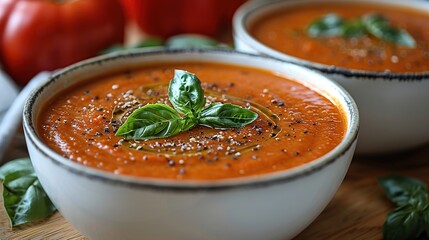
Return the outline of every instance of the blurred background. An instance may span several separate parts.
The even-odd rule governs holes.
[[[75,62],[126,46],[138,47],[163,45],[170,37],[186,33],[199,34],[224,41],[230,41],[231,22],[234,11],[246,0],[55,0],[35,0],[31,1],[19,0],[0,0],[0,60],[3,71],[21,87],[39,72],[46,70],[51,71],[71,64]]]

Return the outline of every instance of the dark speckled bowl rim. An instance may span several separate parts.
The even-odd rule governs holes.
[[[324,159],[316,165],[309,167],[309,163],[296,168],[300,170],[288,175],[288,170],[265,174],[257,176],[211,181],[182,181],[140,178],[130,176],[118,175],[88,167],[65,158],[47,147],[38,136],[34,126],[32,109],[38,98],[49,86],[62,78],[62,76],[74,71],[78,71],[82,68],[91,68],[92,65],[101,65],[105,62],[110,61],[116,61],[121,59],[145,57],[158,54],[166,54],[170,55],[191,53],[196,54],[231,54],[264,59],[264,61],[270,61],[292,66],[296,65],[268,57],[224,49],[164,49],[158,48],[150,50],[128,50],[97,57],[80,62],[65,68],[55,73],[41,86],[32,93],[25,104],[23,115],[24,132],[27,141],[30,141],[37,151],[43,155],[53,163],[58,166],[73,174],[93,180],[99,181],[110,184],[140,189],[187,192],[204,191],[218,191],[242,188],[253,188],[269,186],[288,182],[312,174],[321,170],[337,161],[353,147],[357,139],[359,127],[359,116],[356,104],[348,93],[336,83],[330,80],[331,86],[335,88],[346,103],[344,112],[349,112],[351,120],[350,127],[343,140],[334,150],[318,159]],[[304,72],[305,68],[300,67]],[[319,74],[321,78],[326,78]]]
[[[241,6],[234,15],[233,26],[234,37],[238,37],[242,41],[244,36],[247,41],[245,43],[261,54],[276,58],[312,69],[328,75],[338,75],[357,80],[397,80],[401,82],[429,81],[429,71],[419,72],[411,72],[399,73],[375,71],[370,71],[350,69],[310,61],[280,52],[263,44],[252,37],[245,26],[246,23],[251,15],[266,7],[278,4],[281,5],[287,2],[297,2],[301,5],[301,0],[290,0],[286,1],[282,0],[272,0],[268,1],[250,1]],[[279,55],[284,55],[286,58],[283,58],[260,52],[261,47],[269,49]],[[382,3],[371,2],[374,4],[384,4]],[[333,1],[329,0],[325,2]]]

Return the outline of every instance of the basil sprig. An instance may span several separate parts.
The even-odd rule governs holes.
[[[197,76],[189,72],[182,70],[175,70],[174,76],[169,85],[168,94],[169,99],[174,108],[164,104],[148,104],[134,111],[121,126],[117,131],[115,135],[138,140],[169,137],[188,130],[199,124],[209,127],[218,129],[237,128],[245,126],[255,120],[258,116],[258,114],[249,110],[236,105],[219,103],[219,102],[211,104],[205,108],[205,98],[201,83]]]
[[[395,210],[389,213],[383,226],[383,231],[384,239],[389,240],[400,240],[415,239],[425,234],[429,238],[429,204],[426,184],[417,179],[400,176],[388,176],[379,179],[379,182],[388,198],[398,206]]]
[[[43,189],[36,175],[29,159],[18,159],[7,163],[0,168],[0,179],[3,183],[3,203],[11,224],[12,226],[16,226],[47,217],[53,214],[56,210],[56,209]]]
[[[244,126],[251,122],[253,122],[257,116],[254,112],[248,110],[246,111],[241,111],[244,109],[231,104],[213,103],[208,106],[203,110],[201,112],[199,119],[199,123],[206,126],[217,128],[236,128]]]
[[[358,19],[350,21],[347,21],[335,14],[330,13],[312,22],[309,26],[307,30],[308,35],[315,38],[318,37],[331,37],[336,36],[349,38],[354,37],[360,37],[364,35],[370,35],[382,40],[390,42],[402,46],[413,48],[417,45],[413,37],[405,30],[391,26],[389,21],[381,15],[377,14],[367,14]]]
[[[319,19],[318,19],[311,23],[307,30],[308,34],[313,37],[337,36],[343,36],[344,34],[346,22],[337,15],[331,13],[326,15]]]
[[[177,134],[194,125],[193,121],[186,122],[186,118],[181,118],[177,111],[165,104],[150,104],[136,110],[130,115],[125,123],[120,127],[116,133],[119,136],[126,136],[135,139],[147,139],[167,137]]]
[[[174,74],[174,78],[170,82],[168,95],[169,99],[173,106],[176,110],[183,114],[191,114],[191,116],[196,117],[199,112],[204,108],[205,103],[204,92],[201,86],[200,80],[196,76],[185,71],[180,70],[176,70]]]
[[[367,32],[376,37],[383,40],[394,43],[398,45],[405,46],[413,48],[416,46],[416,42],[410,34],[404,30],[391,26],[387,19],[380,15],[376,14],[369,14],[371,15],[366,15],[362,17],[362,22]]]

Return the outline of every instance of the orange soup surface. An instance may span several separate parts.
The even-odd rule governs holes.
[[[266,46],[295,57],[319,63],[352,69],[375,71],[408,72],[420,72],[429,71],[429,14],[411,9],[373,4],[353,3],[313,3],[280,10],[275,13],[258,20],[250,29],[250,34]],[[410,48],[396,45],[367,35],[359,37],[346,38],[342,37],[310,37],[307,33],[308,26],[316,20],[330,13],[336,14],[346,21],[352,21],[358,19],[367,14],[380,14],[388,20],[392,26],[406,30],[416,40],[416,48]]]
[[[72,160],[87,166],[119,174],[150,178],[175,179],[195,179],[204,180],[233,178],[261,174],[288,169],[307,163],[327,153],[341,142],[346,130],[344,114],[339,108],[326,98],[314,91],[302,85],[270,72],[236,66],[191,62],[187,63],[170,63],[126,70],[120,73],[104,76],[74,87],[70,90],[59,94],[46,106],[38,121],[38,132],[44,142],[57,152]],[[171,137],[147,140],[129,140],[114,135],[119,125],[130,112],[149,103],[164,103],[171,106],[167,96],[168,84],[172,78],[175,69],[182,69],[196,74],[202,83],[206,98],[206,105],[215,102],[231,103],[244,107],[248,107],[259,115],[254,122],[240,129],[221,130],[200,126]]]

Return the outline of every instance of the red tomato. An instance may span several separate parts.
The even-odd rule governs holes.
[[[80,0],[58,1],[34,0],[30,1],[24,0],[0,0],[0,58],[5,69],[17,82],[24,84],[36,74],[43,70],[53,70],[96,55],[102,50],[116,43],[123,43],[125,20],[121,6],[117,0]]]
[[[235,11],[245,0],[120,0],[130,18],[136,21],[139,27],[146,33],[160,36],[166,38],[176,34],[185,33],[197,33],[211,36],[215,36],[220,33],[222,29],[231,23],[232,16]]]

